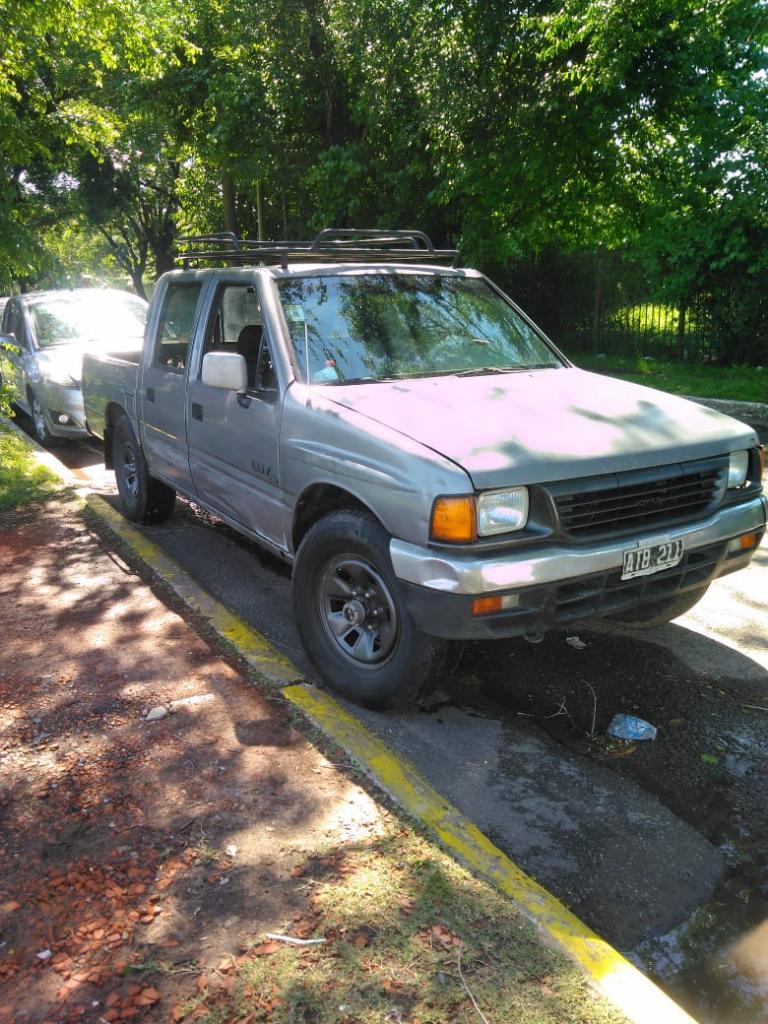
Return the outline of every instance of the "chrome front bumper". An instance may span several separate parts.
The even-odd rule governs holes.
[[[640,536],[585,546],[554,545],[536,549],[526,548],[482,558],[473,553],[451,553],[428,548],[393,539],[390,544],[390,554],[396,576],[405,582],[447,594],[468,595],[485,595],[567,580],[623,567],[623,551],[659,537],[672,540],[682,538],[686,552],[764,528],[768,515],[768,498],[763,494],[741,505],[720,509],[704,522],[645,533]]]

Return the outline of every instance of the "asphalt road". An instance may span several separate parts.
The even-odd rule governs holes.
[[[768,974],[761,972],[744,937],[768,918],[768,801],[768,608],[768,549],[761,549],[750,568],[716,583],[696,609],[675,623],[640,634],[594,624],[565,633],[553,633],[535,647],[522,640],[466,645],[455,669],[423,704],[406,713],[355,712],[372,728],[419,767],[423,774],[524,868],[606,938],[658,978],[704,1023],[765,1021]],[[291,620],[289,569],[196,507],[181,501],[172,520],[147,532],[212,593],[265,634],[313,678]],[[55,453],[100,493],[114,495],[113,477],[104,473],[98,445],[68,445]],[[616,711],[637,714],[659,728],[656,741],[619,749],[606,742],[605,729]]]

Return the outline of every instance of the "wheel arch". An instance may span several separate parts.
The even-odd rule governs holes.
[[[104,447],[104,461],[106,469],[114,469],[113,448],[113,441],[114,427],[121,415],[126,414],[122,406],[116,402],[110,402],[105,406],[104,415],[104,435],[103,439]]]
[[[293,520],[292,533],[292,551],[296,552],[303,538],[311,527],[324,516],[343,509],[365,511],[384,527],[380,517],[361,499],[350,491],[333,484],[317,482],[306,487],[296,503]]]

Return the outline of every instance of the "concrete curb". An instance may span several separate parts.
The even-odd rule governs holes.
[[[308,684],[296,685],[303,675],[258,632],[206,592],[181,566],[98,496],[88,492],[59,461],[12,425],[35,453],[67,483],[77,483],[86,498],[80,503],[155,576],[160,578],[182,604],[205,623],[224,643],[234,649],[266,683],[280,686],[283,697],[352,758],[381,789],[423,825],[453,857],[508,896],[539,931],[544,939],[553,943],[580,966],[597,990],[634,1024],[696,1024],[695,1020],[620,954],[495,846],[470,820],[432,788],[412,765],[391,750],[329,694]]]
[[[717,399],[686,396],[690,400],[716,410],[748,424],[757,424],[768,427],[768,403],[749,402],[726,399]],[[768,379],[766,379],[766,388],[768,391]]]

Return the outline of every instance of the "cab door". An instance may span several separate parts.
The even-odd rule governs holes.
[[[188,456],[186,423],[188,366],[203,299],[205,280],[198,275],[176,277],[166,283],[157,318],[149,327],[148,340],[153,345],[143,364],[137,405],[143,427],[142,442],[151,473],[186,492],[193,490]]]
[[[203,342],[188,387],[187,426],[191,472],[197,494],[209,506],[253,534],[281,547],[285,544],[285,520],[280,490],[279,443],[281,408],[279,384],[263,322],[255,274],[252,280],[242,274],[230,279],[218,278]],[[204,385],[201,380],[202,358],[210,351],[236,352],[244,356],[248,370],[248,388],[244,395]]]

